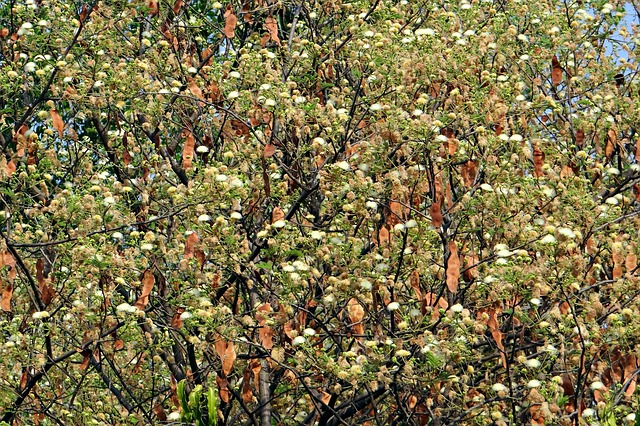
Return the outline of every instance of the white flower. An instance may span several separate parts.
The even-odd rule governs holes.
[[[185,311],[180,315],[180,319],[183,320],[183,321],[193,317],[193,314],[187,311]]]
[[[391,312],[399,309],[400,308],[400,304],[397,302],[392,302],[387,305],[387,310]]]
[[[269,90],[271,87],[271,85],[269,84],[262,84],[259,88],[259,90],[263,91],[265,90]]]
[[[307,271],[310,269],[308,265],[303,262],[299,260],[297,260],[293,262],[293,266],[297,269],[295,270],[303,271]]]
[[[234,99],[239,97],[240,95],[238,91],[233,91],[228,94],[227,99]]]
[[[314,329],[310,328],[306,328],[303,332],[304,335],[307,336],[312,336],[316,335],[316,331]]]
[[[265,104],[267,106],[271,106],[271,107],[276,105],[276,100],[269,98],[270,99],[266,99]]]
[[[361,289],[368,291],[372,289],[372,283],[369,281],[365,279],[361,281],[360,284]],[[389,310],[389,307],[388,308]]]
[[[510,142],[511,141],[514,141],[519,142],[523,141],[523,137],[521,135],[517,134],[514,134],[509,137]]]
[[[271,225],[271,226],[275,228],[282,228],[286,225],[286,221],[284,220],[279,220],[275,222]]]
[[[576,237],[576,234],[569,228],[563,227],[561,227],[557,229],[559,234],[567,238],[572,239]]]
[[[528,42],[529,40],[527,36],[523,34],[520,34],[517,36],[518,40],[525,42]]]
[[[298,346],[303,344],[306,342],[306,338],[302,336],[298,336],[294,338],[292,343],[294,347],[295,346]]]
[[[369,30],[367,31],[365,31],[363,35],[366,37],[374,37],[375,33],[373,31]]]
[[[412,220],[409,220],[404,224],[405,228],[413,228],[418,226],[417,222],[415,220],[411,219]]]
[[[113,196],[109,196],[104,198],[103,203],[106,206],[111,206],[115,204],[116,202],[115,198]]]
[[[457,313],[458,313],[462,312],[464,308],[463,305],[459,304],[455,304],[450,308],[452,312]]]
[[[499,250],[496,254],[498,257],[503,258],[509,257],[513,254],[511,251],[503,249],[504,250]]]
[[[532,305],[539,306],[541,304],[541,300],[538,298],[533,298],[529,300]]]
[[[119,304],[116,308],[116,311],[121,312],[131,312],[137,310],[136,308],[127,303],[121,303],[123,304]]]
[[[241,77],[240,73],[236,71],[233,71],[229,73],[229,77],[235,78],[239,78]]]
[[[231,213],[230,216],[233,219],[238,220],[242,219],[242,214],[238,212],[235,211]]]
[[[492,192],[494,191],[491,185],[484,183],[480,185],[480,187],[483,191]]]
[[[618,205],[619,203],[618,199],[614,197],[610,197],[606,199],[605,202],[610,205]]]
[[[381,104],[375,103],[368,108],[372,111],[380,111],[382,108]]]
[[[526,366],[530,368],[538,368],[541,366],[541,362],[537,359],[533,358],[535,359],[530,359],[525,362]]]
[[[606,3],[600,11],[604,14],[607,14],[612,13],[612,12],[614,8],[610,3]]]
[[[112,234],[112,238],[120,240],[124,238],[123,234],[120,232],[115,232]]]
[[[433,29],[429,28],[420,28],[415,31],[415,35],[420,36],[426,35],[427,36],[431,36],[435,35],[435,31]]]
[[[227,176],[223,174],[220,174],[216,176],[215,180],[218,182],[223,182],[227,181],[228,177]]]
[[[636,417],[636,414],[634,413],[629,413],[625,418],[626,421],[630,423],[635,421]]]
[[[596,381],[592,383],[590,387],[592,390],[596,390],[604,388],[605,386],[602,382],[598,381]]]
[[[404,224],[400,223],[394,225],[394,231],[401,231],[405,229],[405,228]]]
[[[196,150],[196,152],[201,153],[207,153],[209,150],[209,148],[203,145],[200,145]]]
[[[197,220],[199,221],[197,222],[208,222],[212,219],[210,215],[206,214],[203,214],[199,216]]]
[[[315,230],[311,232],[311,238],[314,239],[318,240],[322,240],[323,236],[323,234],[321,231]]]
[[[34,320],[48,318],[50,315],[48,311],[40,311],[32,314],[32,317]]]
[[[395,356],[400,357],[407,357],[411,355],[411,352],[403,349],[399,349],[401,350],[396,351]]]
[[[538,380],[532,380],[528,382],[527,385],[528,388],[537,388],[541,386],[541,382]]]
[[[492,385],[492,390],[496,392],[503,392],[507,391],[508,388],[504,385],[500,383],[496,383]]]
[[[378,206],[378,205],[376,202],[372,201],[368,201],[365,203],[365,207],[374,211],[376,211]]]
[[[196,74],[198,72],[197,68],[193,67],[189,67],[187,70],[188,73],[192,74]]]
[[[350,164],[346,161],[342,161],[338,163],[337,162],[337,166],[341,169],[345,171],[347,171],[351,170],[351,168]]]
[[[553,235],[549,234],[548,234],[540,240],[540,243],[545,244],[552,244],[556,243],[556,239]]]
[[[36,66],[35,62],[28,62],[24,67],[25,72],[33,72],[36,70]]]
[[[182,418],[182,414],[181,413],[177,411],[173,411],[167,416],[167,420],[173,422],[179,422],[181,419]]]
[[[553,198],[556,194],[555,190],[551,188],[545,187],[542,191],[544,195],[548,198]]]
[[[584,417],[591,417],[595,415],[595,410],[590,408],[586,408],[588,409],[583,410],[582,415]]]
[[[143,243],[142,245],[141,243],[140,249],[144,251],[149,251],[153,250],[154,246],[153,244],[149,243]]]

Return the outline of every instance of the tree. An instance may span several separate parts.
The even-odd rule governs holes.
[[[637,236],[640,195],[637,35],[621,25],[624,2],[442,1],[333,0],[315,1],[119,1],[1,0],[0,5],[0,201],[1,307],[0,414],[8,424],[109,424],[179,422],[199,424],[377,424],[621,424],[635,419],[640,309]]]

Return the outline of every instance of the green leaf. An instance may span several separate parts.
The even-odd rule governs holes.
[[[285,252],[285,256],[292,256],[296,258],[298,258],[304,256],[304,254],[301,250],[293,249],[292,249]]]
[[[254,265],[258,268],[269,270],[272,270],[273,266],[273,264],[269,262],[260,262]]]
[[[556,401],[557,405],[562,407],[566,405],[569,401],[569,397],[564,395],[560,396],[559,396]],[[640,426],[640,425],[636,425],[636,426]]]
[[[194,409],[194,410],[198,408],[200,402],[200,398],[202,393],[202,387],[201,385],[197,385],[192,391],[189,396],[189,406]]]
[[[6,187],[2,188],[0,188],[0,193],[1,193],[13,200],[15,199],[15,194],[10,188]]]
[[[178,383],[177,388],[177,392],[180,405],[182,409],[182,414],[181,421],[188,422],[192,420],[192,414],[189,405],[186,393],[186,383],[184,379]]]
[[[209,426],[215,426],[217,422],[217,407],[218,403],[217,394],[216,390],[211,386],[208,391],[208,422]]]
[[[203,426],[201,408],[200,404],[201,404],[202,389],[202,385],[197,385],[192,391],[189,396],[189,405],[191,409],[193,414],[193,418],[195,419],[198,426],[202,425]]]
[[[439,368],[441,364],[441,361],[431,352],[426,352],[425,356],[428,365],[433,368]]]

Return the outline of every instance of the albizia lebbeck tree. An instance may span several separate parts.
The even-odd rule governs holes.
[[[238,425],[425,425],[618,424],[635,422],[640,310],[638,256],[640,181],[639,97],[636,26],[624,27],[624,2],[490,1],[233,1],[224,4],[202,0],[117,1],[5,0],[0,1],[0,268],[1,297],[0,417],[9,424],[152,424],[161,422]]]

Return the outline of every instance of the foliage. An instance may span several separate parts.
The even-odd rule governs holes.
[[[177,384],[177,396],[180,403],[181,416],[180,420],[184,423],[194,423],[198,426],[215,426],[217,422],[217,415],[218,397],[215,389],[209,388],[203,402],[202,386],[198,385],[191,391],[187,398],[186,383],[184,379]],[[206,410],[202,409],[206,407]]]
[[[637,28],[622,27],[623,2],[500,0],[427,1],[357,0],[234,0],[226,4],[202,0],[121,0],[77,2],[58,0],[0,0],[0,259],[2,356],[0,367],[0,420],[10,424],[153,424],[163,422],[206,424],[417,424],[633,424],[640,407],[636,390],[640,334],[639,226],[640,164]]]

